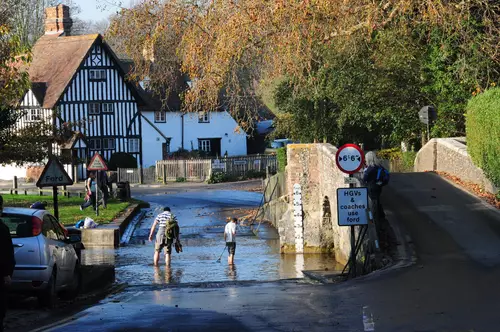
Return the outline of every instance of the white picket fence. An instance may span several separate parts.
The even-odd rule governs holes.
[[[160,181],[175,181],[179,179],[185,179],[186,181],[197,182],[206,181],[210,177],[211,171],[211,159],[194,159],[192,160],[167,160],[157,161],[156,166],[156,178]]]
[[[207,180],[213,172],[218,172],[233,176],[242,176],[246,175],[250,172],[265,172],[267,167],[271,173],[277,172],[277,160],[275,155],[254,155],[250,156],[232,157],[214,159],[193,159],[165,160],[157,161],[155,167],[142,170],[142,183],[169,182],[182,180],[192,182],[202,182]],[[140,168],[135,169],[119,169],[118,172],[119,177],[118,181],[127,181],[131,183],[138,183],[141,181]]]

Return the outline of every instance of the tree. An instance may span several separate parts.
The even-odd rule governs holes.
[[[12,33],[12,8],[9,1],[1,0],[0,5],[0,152],[0,162],[4,162],[6,157],[10,141],[15,134],[12,131],[12,126],[20,116],[19,112],[12,110],[26,91],[29,85],[29,79],[27,73],[22,70],[24,66],[28,63],[30,57],[26,49],[22,48],[18,37]]]
[[[12,16],[12,23],[11,30],[17,37],[23,47],[31,47],[45,31],[45,8],[56,6],[60,4],[65,4],[71,7],[72,14],[76,14],[80,12],[80,8],[76,4],[74,0],[2,0],[6,6],[9,6],[9,11]],[[75,28],[79,28],[77,24]]]

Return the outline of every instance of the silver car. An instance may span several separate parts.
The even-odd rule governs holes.
[[[51,307],[56,301],[58,296],[71,298],[77,295],[81,283],[80,268],[80,263],[73,244],[78,240],[68,238],[65,230],[60,224],[55,217],[45,210],[39,210],[24,208],[13,208],[5,207],[1,217],[4,223],[8,226],[13,241],[16,264],[12,279],[12,291],[18,293],[30,293],[36,295],[42,305]]]

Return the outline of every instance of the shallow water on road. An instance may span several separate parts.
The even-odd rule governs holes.
[[[137,198],[150,202],[151,206],[146,213],[145,218],[138,223],[127,245],[118,249],[89,249],[84,251],[84,264],[106,263],[115,264],[117,281],[132,284],[169,284],[226,281],[267,281],[303,277],[302,270],[325,269],[333,270],[339,268],[332,255],[319,254],[297,255],[280,255],[279,240],[274,236],[265,236],[273,239],[264,239],[256,237],[249,226],[237,226],[237,245],[234,266],[228,266],[223,234],[226,216],[237,216],[251,209],[257,209],[262,196],[256,193],[232,191],[201,191],[170,195],[150,195]],[[162,211],[164,206],[170,206],[174,214],[178,217],[181,230],[181,241],[183,245],[183,252],[177,254],[173,249],[171,268],[166,268],[162,253],[159,267],[155,268],[152,263],[154,251],[154,242],[148,242],[149,232],[155,216]],[[272,227],[262,224],[260,228],[260,234],[278,234]],[[222,254],[221,260],[216,262]]]

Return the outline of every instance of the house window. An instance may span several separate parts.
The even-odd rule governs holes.
[[[128,141],[128,149],[130,153],[138,153],[140,150],[140,140],[137,138],[130,138]]]
[[[199,150],[207,152],[210,152],[211,150],[211,140],[207,139],[200,139],[199,142]]]
[[[166,112],[164,111],[156,111],[155,114],[155,122],[159,123],[163,123],[166,122]]]
[[[89,115],[99,115],[100,113],[100,104],[98,103],[89,103]]]
[[[93,138],[88,140],[88,146],[90,150],[101,150],[101,139],[97,139]]]
[[[95,81],[101,81],[106,80],[106,70],[89,70],[89,79]]]
[[[42,120],[43,111],[40,109],[30,109],[26,115],[28,123],[29,122],[37,122]]]
[[[110,103],[103,103],[102,105],[101,103],[102,112],[105,113],[113,113],[114,111],[114,104]]]
[[[110,150],[114,150],[115,148],[115,139],[111,138],[104,138],[103,141],[103,149]]]
[[[199,123],[209,123],[210,121],[209,113],[207,112],[199,112]]]

